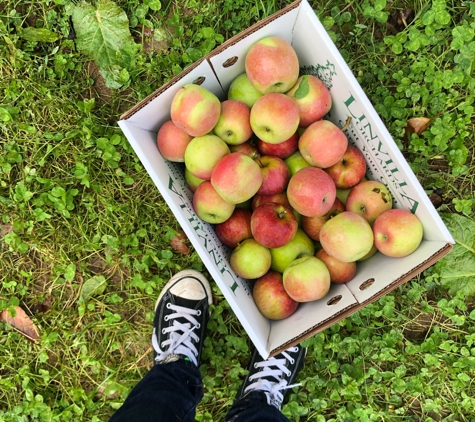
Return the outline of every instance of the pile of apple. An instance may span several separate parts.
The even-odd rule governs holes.
[[[254,44],[245,57],[245,72],[236,78],[229,88],[228,99],[222,102],[211,92],[196,84],[185,85],[176,93],[171,105],[171,119],[161,126],[157,136],[157,146],[165,159],[185,163],[185,179],[193,194],[193,208],[202,220],[215,225],[217,237],[232,250],[229,263],[237,275],[254,281],[253,294],[256,305],[263,315],[274,320],[286,318],[294,312],[300,303],[321,299],[328,293],[331,283],[346,283],[355,276],[357,262],[369,258],[377,251],[392,257],[403,257],[416,250],[423,238],[422,224],[413,213],[400,209],[394,209],[391,195],[385,184],[365,179],[366,163],[360,150],[350,145],[341,128],[323,118],[331,110],[332,102],[330,92],[321,80],[311,75],[299,76],[299,62],[293,47],[280,37],[267,37]]]

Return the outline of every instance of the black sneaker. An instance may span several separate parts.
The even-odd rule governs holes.
[[[303,365],[307,349],[298,345],[289,348],[283,352],[264,361],[256,349],[254,352],[249,367],[249,373],[245,379],[237,395],[237,400],[241,399],[252,391],[260,391],[264,392],[267,398],[267,402],[280,410],[284,399],[288,389],[301,384],[292,384]]]
[[[160,295],[155,306],[154,328],[152,338],[155,363],[162,364],[185,358],[199,367],[203,343],[206,333],[206,326],[210,315],[209,306],[212,302],[212,292],[208,281],[200,272],[193,270],[184,270],[174,275],[165,286]]]

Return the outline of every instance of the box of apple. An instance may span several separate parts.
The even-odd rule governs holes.
[[[177,91],[171,102],[170,119],[160,126],[157,136],[157,147],[166,160],[184,164],[185,181],[193,194],[193,208],[198,217],[214,226],[218,239],[232,250],[229,260],[232,270],[240,277],[254,281],[252,294],[257,307],[264,316],[272,320],[284,319],[293,314],[300,303],[319,300],[327,295],[332,283],[346,283],[355,277],[358,262],[367,260],[378,251],[391,258],[401,258],[412,254],[419,246],[423,238],[423,228],[420,219],[408,210],[394,208],[391,192],[382,182],[365,179],[367,168],[365,157],[359,149],[349,143],[343,129],[325,118],[332,108],[332,97],[325,83],[314,75],[300,75],[299,59],[293,47],[285,40],[276,36],[267,36],[254,43],[247,52],[245,59],[245,71],[233,80],[228,91],[227,99],[221,102],[214,93],[197,84],[186,84]]]

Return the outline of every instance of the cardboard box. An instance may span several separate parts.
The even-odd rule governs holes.
[[[119,125],[212,276],[258,350],[265,359],[325,329],[386,294],[433,264],[451,250],[454,241],[395,143],[307,1],[301,0],[293,3],[279,12],[259,22],[226,42],[203,59],[192,65],[122,116]],[[350,115],[351,124],[346,131],[349,141],[364,152],[368,165],[368,177],[385,183],[393,194],[395,207],[408,209],[419,217],[424,227],[424,239],[419,248],[408,257],[397,259],[386,257],[378,253],[370,259],[359,264],[356,278],[344,285],[334,285],[326,297],[318,301],[301,304],[295,314],[284,320],[271,322],[260,314],[253,301],[249,282],[236,276],[230,267],[228,258],[231,251],[218,241],[213,227],[198,218],[192,209],[192,195],[184,180],[184,165],[168,162],[161,157],[156,145],[156,134],[161,125],[168,119],[172,98],[181,86],[198,81],[222,100],[226,99],[227,90],[232,80],[244,71],[244,58],[250,46],[258,40],[270,35],[282,37],[292,44],[298,55],[302,74],[314,74],[324,81],[331,91],[333,106],[328,118],[342,127]]]

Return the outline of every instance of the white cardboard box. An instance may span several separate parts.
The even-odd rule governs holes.
[[[452,249],[453,239],[389,133],[307,1],[301,0],[293,3],[279,12],[259,22],[226,42],[203,59],[192,65],[122,116],[119,125],[212,276],[261,355],[266,358],[323,330],[391,291],[433,264]],[[333,285],[330,292],[325,298],[318,301],[301,304],[295,314],[284,320],[271,322],[259,313],[252,298],[249,282],[235,275],[228,262],[230,250],[217,239],[213,227],[198,218],[192,208],[192,194],[185,184],[182,164],[172,163],[163,159],[156,146],[156,134],[161,125],[170,118],[169,112],[172,98],[181,86],[198,81],[224,101],[230,82],[244,71],[244,59],[250,45],[269,35],[282,37],[292,44],[298,55],[302,74],[316,74],[331,90],[333,106],[328,118],[341,127],[351,115],[351,124],[346,131],[349,141],[363,151],[367,159],[368,169],[367,177],[382,182],[388,186],[394,198],[394,207],[411,210],[422,220],[424,229],[424,238],[420,247],[408,257],[397,259],[389,258],[378,253],[370,259],[359,264],[356,277],[345,285]]]

